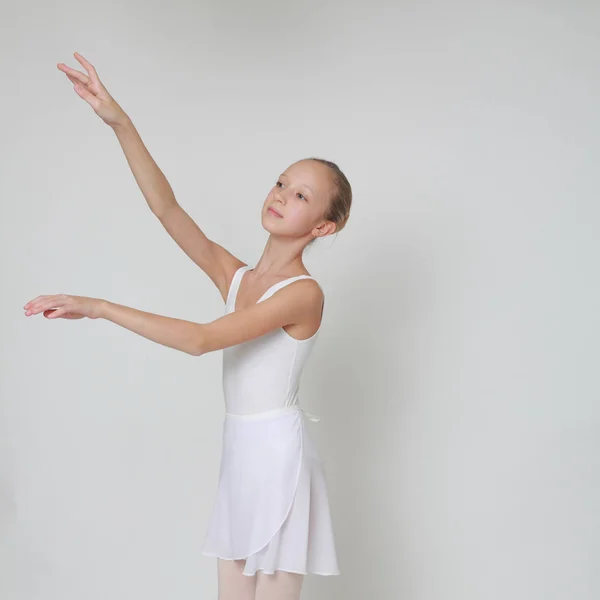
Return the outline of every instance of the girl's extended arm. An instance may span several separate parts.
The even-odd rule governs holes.
[[[235,345],[258,337],[283,326],[305,321],[322,309],[323,295],[319,285],[310,281],[297,281],[285,287],[266,300],[223,316],[209,323],[204,324],[153,314],[107,301],[101,300],[96,313],[97,317],[111,321],[155,342],[196,356]]]
[[[61,294],[38,296],[24,305],[25,315],[30,316],[42,313],[49,319],[78,319],[86,317],[94,319],[100,318],[108,320],[160,344],[194,355],[200,355],[251,340],[278,328],[297,323],[311,321],[316,314],[322,314],[323,294],[317,283],[309,280],[302,280],[293,283],[278,291],[266,300],[227,314],[209,323],[204,324],[158,315],[96,298]]]

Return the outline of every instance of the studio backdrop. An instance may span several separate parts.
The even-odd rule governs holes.
[[[298,159],[315,156],[336,162],[352,182],[353,208],[346,229],[309,247],[304,264],[325,290],[326,303],[320,340],[306,367],[299,396],[304,408],[322,419],[308,424],[327,475],[341,576],[306,578],[303,597],[316,600],[592,600],[600,595],[599,383],[597,369],[600,333],[598,270],[600,213],[598,202],[600,8],[596,2],[319,2],[64,2],[7,3],[0,10],[2,129],[0,140],[0,595],[3,600],[103,600],[216,598],[216,561],[199,553],[217,482],[222,419],[221,351],[196,357],[159,345],[105,320],[56,321],[24,315],[22,306],[37,295],[61,293],[96,297],[165,316],[207,323],[223,315],[223,301],[215,285],[174,243],[147,206],[112,130],[78,97],[57,63],[81,69],[72,53],[82,53],[130,117],[180,202],[207,236],[250,265],[258,259],[268,237],[259,220],[262,203],[281,172]]]

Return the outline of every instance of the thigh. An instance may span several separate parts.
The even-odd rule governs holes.
[[[217,557],[218,587],[218,600],[255,600],[255,595],[257,580],[256,575],[252,576],[244,575],[243,571],[245,564],[245,560],[225,560]]]
[[[273,574],[269,574],[259,571],[257,574],[257,583],[255,600],[299,600],[304,577],[305,576],[301,574],[282,571],[277,571]]]

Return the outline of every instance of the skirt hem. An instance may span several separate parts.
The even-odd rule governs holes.
[[[281,571],[305,575],[312,574],[322,576],[336,576],[341,574],[339,570],[335,572],[321,572],[309,570],[310,571],[298,571],[281,567],[279,567],[271,571],[268,571],[264,568],[257,568],[255,572],[251,574],[243,572],[243,575],[251,577],[255,575],[257,571],[261,571],[265,574],[270,575],[275,574],[276,571]],[[216,554],[202,551],[203,555],[228,561],[239,560],[243,560],[249,557],[229,558]]]

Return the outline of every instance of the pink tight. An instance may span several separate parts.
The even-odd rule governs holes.
[[[226,560],[217,558],[218,584],[218,600],[299,600],[304,575],[282,571],[277,571],[273,574],[269,574],[259,571],[253,576],[243,575],[245,560]]]

